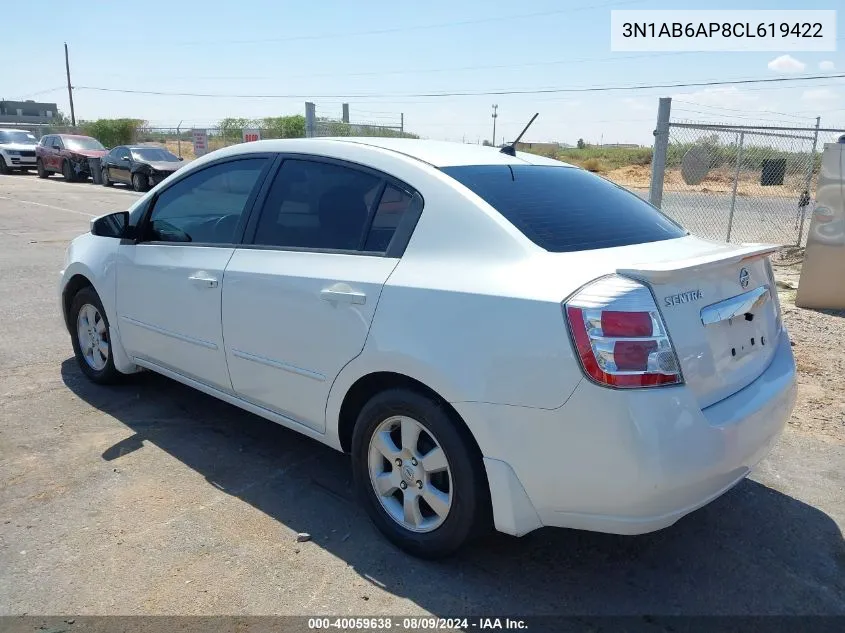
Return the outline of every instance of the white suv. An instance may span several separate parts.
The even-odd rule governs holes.
[[[765,246],[722,244],[693,237],[640,198],[586,171],[533,155],[434,141],[348,138],[264,141],[221,149],[192,163],[123,212],[100,218],[68,248],[59,299],[79,365],[89,378],[102,384],[143,368],[155,371],[350,454],[361,501],[376,525],[396,544],[418,556],[448,555],[479,530],[491,526],[515,536],[549,525],[634,535],[663,528],[730,489],[771,449],[791,412],[795,396],[795,370]]]
[[[14,170],[26,171],[36,166],[35,150],[38,140],[30,131],[17,129],[0,129],[0,174],[7,174]]]

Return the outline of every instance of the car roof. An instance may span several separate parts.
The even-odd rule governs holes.
[[[32,134],[32,131],[27,129],[15,128],[4,128],[0,127],[0,132],[16,132],[14,131],[28,133]]]
[[[89,136],[76,134],[66,134],[60,133],[58,134],[50,134],[50,136],[57,136],[63,138],[72,138],[70,139],[76,138],[83,139],[94,138]]]
[[[516,152],[516,157],[505,154],[495,147],[466,144],[444,141],[398,138],[362,137],[317,137],[308,139],[280,139],[259,141],[248,144],[251,151],[292,152],[300,151],[308,152],[310,144],[315,142],[345,144],[356,144],[389,151],[416,159],[436,167],[443,167],[467,165],[523,165],[527,164],[572,167],[566,163],[526,152]],[[229,148],[232,153],[240,153],[236,145]]]

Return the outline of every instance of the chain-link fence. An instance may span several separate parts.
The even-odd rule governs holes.
[[[306,106],[305,123],[305,135],[309,137],[348,137],[352,136],[375,137],[393,137],[418,138],[417,135],[406,132],[404,128],[404,114],[395,115],[388,113],[358,113],[354,111],[351,116],[349,104],[342,104],[340,110],[320,107],[316,104],[308,102]]]
[[[659,115],[655,144],[650,199],[667,214],[693,233],[708,238],[736,242],[766,242],[800,247],[805,241],[809,215],[813,208],[814,191],[824,143],[833,142],[845,131],[834,128],[730,125],[669,120],[668,102],[664,102]]]

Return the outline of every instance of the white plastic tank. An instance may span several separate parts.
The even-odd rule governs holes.
[[[802,307],[822,309],[845,309],[845,135],[837,143],[826,144],[823,153],[816,195],[816,205],[811,218],[808,237],[795,305]]]

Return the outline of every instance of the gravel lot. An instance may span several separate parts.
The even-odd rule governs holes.
[[[351,498],[347,458],[283,428],[153,374],[140,374],[118,388],[100,388],[86,381],[77,368],[57,309],[56,288],[66,242],[87,228],[89,216],[125,208],[135,197],[132,192],[25,176],[0,176],[0,322],[5,324],[0,343],[0,614],[435,614],[441,616],[480,614],[845,614],[845,489],[845,396],[843,392],[845,324],[843,315],[798,310],[791,303],[798,267],[778,266],[784,285],[781,294],[800,369],[800,403],[782,440],[751,478],[720,499],[668,529],[641,537],[622,537],[565,530],[542,530],[520,540],[494,534],[449,561],[429,563],[409,558],[382,540]],[[311,533],[311,542],[296,543],[297,532]]]

